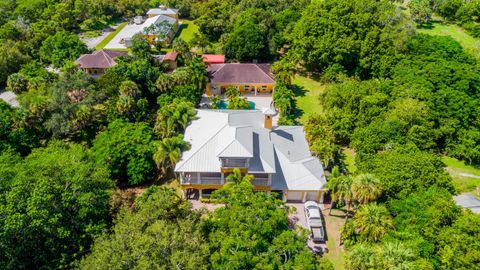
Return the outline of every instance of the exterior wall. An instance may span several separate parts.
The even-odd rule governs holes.
[[[285,190],[284,193],[284,200],[287,201],[299,201],[303,202],[308,201],[322,202],[323,200],[323,194],[324,190],[319,190],[317,191],[313,190],[295,191],[291,191]]]
[[[105,69],[91,68],[85,68],[83,69],[87,74],[94,75],[101,75],[105,73]]]
[[[219,95],[225,92],[227,88],[232,87],[238,87],[241,93],[255,93],[255,88],[257,91],[257,93],[272,93],[274,88],[274,84],[255,84],[251,83],[243,84],[245,83],[233,84],[218,84],[217,82],[216,87],[216,94]],[[208,83],[206,87],[205,93],[208,97],[209,96],[213,95],[213,87],[212,83]]]

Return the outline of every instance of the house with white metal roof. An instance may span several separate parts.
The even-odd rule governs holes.
[[[181,161],[177,163],[175,170],[180,176],[181,186],[187,197],[198,196],[207,196],[214,190],[221,188],[226,182],[226,177],[236,168],[255,177],[253,184],[256,190],[281,193],[284,200],[293,201],[304,201],[309,200],[320,201],[325,190],[326,180],[322,164],[319,159],[311,155],[304,131],[302,126],[272,126],[272,116],[275,112],[269,109],[261,110],[197,110],[197,118],[187,128],[185,134],[185,140],[191,144],[191,149],[183,153]]]
[[[123,49],[131,47],[131,41],[134,35],[141,34],[152,44],[160,43],[164,46],[168,46],[171,42],[178,28],[178,19],[167,15],[156,15],[147,18],[146,20],[141,16],[137,16],[134,20],[134,22],[127,25],[105,46],[105,49]]]

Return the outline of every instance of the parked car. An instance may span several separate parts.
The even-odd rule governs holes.
[[[312,201],[307,201],[304,206],[307,223],[308,228],[309,228],[312,233],[312,238],[314,242],[321,242],[325,240],[325,230],[324,230],[322,214],[319,207],[317,203]]]

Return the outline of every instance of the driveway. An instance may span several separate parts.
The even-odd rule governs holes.
[[[461,206],[462,208],[469,209],[473,212],[479,214],[480,214],[480,199],[473,195],[473,194],[468,193],[464,193],[457,196],[454,196],[454,199],[457,205]]]
[[[292,228],[296,225],[297,225],[308,230],[308,229],[305,212],[303,203],[286,203],[287,206],[295,208],[297,210],[293,213],[289,214],[289,221]],[[314,252],[317,253],[323,253],[326,248],[326,243],[314,243],[309,237],[307,244],[310,249]],[[323,204],[319,204],[322,210],[324,209]],[[323,214],[325,218],[325,213],[323,213]]]

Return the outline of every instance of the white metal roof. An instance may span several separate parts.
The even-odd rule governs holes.
[[[145,20],[145,22],[141,24],[129,24],[122,29],[104,48],[107,49],[122,49],[126,48],[125,43],[121,40],[130,39],[135,35],[139,33],[143,33],[144,29],[149,27],[154,24],[158,24],[165,21],[172,25],[176,22],[176,19],[165,15],[160,15],[152,17]]]
[[[272,190],[319,190],[324,188],[326,181],[322,164],[317,158],[311,156],[302,126],[280,126],[271,131],[263,127],[263,120],[264,116],[260,110],[197,110],[197,118],[187,128],[185,134],[185,140],[191,144],[191,149],[183,153],[181,161],[176,165],[175,172],[220,172],[221,166],[219,157],[246,157],[250,158],[249,172],[273,173],[272,184]]]
[[[178,13],[178,9],[166,8],[167,9],[157,8],[152,8],[154,9],[150,9],[147,13],[148,15],[152,14],[159,15],[173,15]]]

